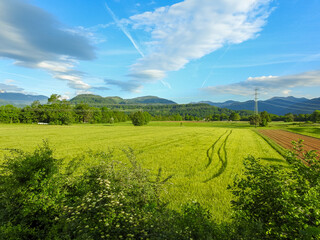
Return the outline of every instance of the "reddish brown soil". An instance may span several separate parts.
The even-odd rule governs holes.
[[[319,153],[320,147],[320,139],[315,138],[298,134],[293,133],[282,130],[260,130],[259,132],[264,135],[271,139],[281,146],[287,149],[291,150],[293,146],[291,142],[296,140],[296,142],[300,139],[304,140],[303,141],[304,148],[306,151],[315,150]]]

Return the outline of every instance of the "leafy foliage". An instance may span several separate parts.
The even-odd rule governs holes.
[[[241,118],[239,114],[239,113],[232,112],[229,117],[229,120],[234,121],[239,121]]]
[[[0,106],[0,122],[7,123],[18,123],[20,122],[19,117],[20,109],[11,105],[6,105],[4,106]]]
[[[268,123],[272,121],[270,115],[269,116],[268,112],[264,111],[262,112],[258,115],[253,115],[249,117],[249,121],[250,125],[253,125],[258,126],[258,125],[262,127],[266,127],[268,124]]]
[[[261,121],[261,119],[260,115],[253,115],[249,117],[249,121],[250,125],[255,125],[255,126],[259,125],[260,121]]]
[[[14,157],[8,157],[1,167],[0,178],[0,231],[2,239],[34,239],[35,236],[40,239],[44,239],[52,224],[55,217],[60,213],[59,204],[64,196],[62,189],[59,186],[58,167],[61,161],[52,157],[52,151],[44,141],[44,145],[33,153],[25,153],[13,149]]]
[[[132,122],[134,126],[138,126],[147,125],[149,122],[151,118],[150,114],[146,112],[139,111],[134,113],[130,116],[132,121]]]
[[[313,122],[320,122],[320,110],[317,110],[313,112],[310,117]]]
[[[77,167],[84,158],[75,158],[66,168],[65,173],[59,172],[61,160],[54,158],[53,153],[45,141],[43,146],[31,153],[14,150],[12,157],[7,157],[5,163],[1,166],[0,197],[0,239],[124,239],[183,239],[198,238],[204,236],[212,236],[216,230],[209,217],[208,211],[196,203],[190,203],[183,208],[181,213],[168,209],[160,199],[158,193],[163,184],[160,174],[152,181],[147,171],[143,170],[136,161],[131,150],[127,152],[131,166],[113,160],[112,154],[103,152],[91,152],[90,157],[98,164],[89,168],[82,174]]]
[[[263,164],[251,156],[245,160],[244,178],[235,180],[231,190],[235,197],[233,204],[234,216],[233,221],[220,224],[213,221],[212,214],[195,200],[182,205],[179,212],[167,208],[167,202],[162,201],[159,194],[168,178],[161,180],[161,170],[157,176],[153,176],[139,165],[132,150],[125,151],[131,164],[125,164],[114,160],[112,152],[90,152],[81,157],[77,157],[66,166],[61,165],[62,160],[55,158],[47,142],[30,154],[17,150],[11,150],[12,154],[6,158],[0,169],[0,239],[195,239],[320,239],[320,163],[315,152],[304,152],[302,142],[294,143],[294,152],[289,152],[287,158],[288,165],[284,166]],[[94,163],[83,171],[79,167],[85,158]]]
[[[90,107],[87,103],[80,103],[74,106],[68,101],[64,100],[60,100],[60,95],[52,94],[48,100],[48,104],[42,104],[38,101],[34,101],[31,106],[27,106],[21,109],[13,106],[12,105],[0,106],[0,122],[5,123],[20,123],[18,122],[27,123],[43,123],[59,125],[68,125],[74,123],[106,123],[123,122],[128,120],[128,117],[125,113],[117,111],[113,111],[105,107],[101,108]]]
[[[258,224],[261,229],[257,239],[318,239],[320,235],[320,164],[314,151],[303,153],[301,142],[295,144],[294,152],[288,153],[287,159],[289,166],[285,167],[276,165],[263,165],[258,160],[251,156],[246,159],[245,164],[245,178],[236,180],[231,188],[233,193],[238,198],[232,203],[236,214],[236,219],[240,222],[244,222]]]

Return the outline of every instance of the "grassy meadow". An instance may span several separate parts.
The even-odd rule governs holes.
[[[291,127],[287,128],[287,130],[292,132],[296,133],[313,137],[318,138],[320,138],[320,125],[316,126],[311,126],[313,127],[308,126],[296,127]]]
[[[55,156],[70,162],[73,156],[79,155],[88,150],[113,151],[114,159],[128,162],[126,155],[123,151],[132,148],[138,161],[142,167],[150,170],[152,174],[156,175],[160,167],[162,171],[161,179],[172,176],[167,182],[161,194],[162,199],[170,200],[170,207],[176,209],[187,201],[196,200],[210,209],[216,221],[224,221],[230,219],[230,201],[232,197],[231,193],[227,191],[227,187],[237,175],[241,176],[243,165],[243,159],[249,154],[262,159],[267,163],[279,163],[284,162],[283,158],[264,140],[249,127],[248,123],[226,123],[158,122],[150,122],[148,126],[135,127],[130,123],[122,123],[113,125],[101,124],[83,124],[67,126],[25,124],[0,124],[0,153],[1,159],[6,152],[5,148],[13,148],[31,151],[45,139],[49,141],[50,146],[55,150]]]
[[[320,124],[318,123],[311,123],[295,122],[291,123],[281,122],[274,122],[270,123],[268,128],[279,129],[280,129],[292,132],[317,138],[320,138]]]

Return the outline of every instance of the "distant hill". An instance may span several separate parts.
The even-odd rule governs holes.
[[[305,98],[296,98],[291,96],[289,97],[274,97],[270,99],[263,101],[258,101],[258,111],[266,111],[270,113],[280,115],[284,115],[288,113],[298,114],[302,114],[311,113],[316,110],[320,110],[320,98],[309,99]],[[255,105],[253,100],[243,102],[234,101],[230,101],[232,100],[220,103],[210,102],[200,102],[205,103],[222,108],[228,108],[232,110],[249,110],[254,111],[254,105]]]
[[[77,96],[70,100],[71,103],[76,104],[83,102],[93,106],[98,107],[114,105],[115,108],[135,109],[139,106],[160,105],[177,105],[174,101],[154,96],[148,96],[126,99],[117,96],[109,97],[104,97],[92,94],[83,94]],[[291,96],[289,97],[274,97],[270,99],[258,102],[258,111],[266,111],[273,114],[284,115],[288,113],[299,114],[303,114],[307,113],[310,114],[316,110],[320,110],[320,97],[312,99],[302,98],[296,98]],[[19,93],[0,93],[0,106],[10,104],[20,107],[28,105],[37,100],[39,100],[42,104],[47,102],[48,97],[41,95],[31,95]],[[198,104],[206,105],[206,104],[220,108],[225,108],[238,111],[245,110],[254,111],[254,102],[253,100],[242,102],[230,100],[225,102],[218,102],[204,101],[197,103],[190,104],[195,107]]]
[[[198,102],[200,103],[203,103],[218,107],[222,108],[226,108],[231,105],[235,103],[239,103],[239,102],[231,100],[228,100],[228,101],[221,103],[217,102],[205,101]]]
[[[154,96],[145,96],[143,97],[139,97],[131,99],[126,100],[128,104],[178,104],[174,102],[173,101],[161,98]]]
[[[119,97],[102,97],[98,95],[88,94],[83,94],[77,96],[70,100],[70,102],[75,104],[82,103],[80,102],[86,103],[92,106],[100,106],[104,105],[121,104],[151,104],[176,104],[176,103],[170,100],[165,99],[154,96],[136,97],[138,98],[128,99],[123,99]]]
[[[48,98],[49,97],[47,97],[43,95],[33,95],[18,93],[11,93],[3,92],[5,93],[0,93],[0,100],[7,102],[7,104],[22,105],[28,105],[37,100],[41,102],[42,103],[46,103]]]
[[[92,106],[100,105],[119,104],[123,101],[123,99],[119,97],[102,97],[98,95],[88,94],[80,94],[82,95],[78,95],[70,100],[71,103],[77,104],[82,103],[86,103]]]
[[[6,105],[11,104],[10,102],[0,99],[0,106],[2,106]]]

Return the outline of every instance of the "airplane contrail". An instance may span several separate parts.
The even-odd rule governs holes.
[[[166,87],[170,89],[172,89],[171,85],[169,85],[171,84],[163,80],[160,80],[162,84]]]
[[[202,84],[201,88],[203,88],[205,84],[209,78],[212,74],[213,73],[213,69],[212,67],[208,75]],[[224,52],[219,56],[217,60],[218,60],[222,59],[229,50],[230,48],[230,46],[228,46]]]
[[[144,55],[142,51],[141,51],[139,47],[134,40],[131,35],[125,27],[119,20],[114,13],[109,7],[105,1],[105,6],[108,11],[112,17],[116,24],[122,31],[127,37],[131,42],[135,48],[139,53],[143,58],[144,56]]]

